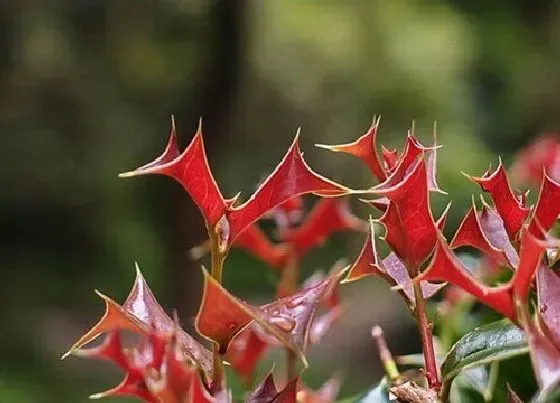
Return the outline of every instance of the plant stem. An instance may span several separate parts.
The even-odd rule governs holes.
[[[224,261],[227,254],[227,250],[224,251],[220,246],[220,235],[217,228],[212,228],[207,225],[210,240],[211,262],[211,276],[221,284],[222,282],[222,270]],[[212,395],[213,395],[222,390],[224,381],[224,369],[222,356],[219,350],[219,346],[217,344],[213,344],[212,353],[213,351],[213,376],[211,389]]]
[[[441,386],[441,382],[439,378],[439,373],[435,355],[432,333],[432,329],[431,325],[428,321],[426,313],[426,304],[422,292],[420,282],[413,284],[414,289],[416,306],[415,308],[418,327],[420,333],[425,364],[425,373],[429,387],[439,392]]]
[[[211,392],[213,396],[217,393],[221,391],[224,385],[224,369],[222,357],[219,351],[219,346],[215,343],[212,350],[213,352],[213,366]]]
[[[377,346],[379,356],[382,363],[384,367],[385,372],[389,378],[392,382],[396,381],[400,376],[397,366],[389,349],[386,342],[383,331],[380,326],[374,326],[372,329],[372,337]]]

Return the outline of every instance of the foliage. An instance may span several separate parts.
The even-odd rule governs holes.
[[[431,195],[445,195],[436,182],[437,145],[435,127],[433,144],[427,147],[419,141],[412,126],[401,153],[376,145],[379,119],[375,119],[368,131],[352,143],[319,147],[356,156],[362,160],[379,183],[368,189],[354,190],[315,173],[304,160],[298,144],[299,133],[276,168],[244,203],[239,202],[240,195],[225,199],[212,174],[205,152],[201,122],[190,144],[180,153],[174,123],[164,152],[152,162],[120,176],[127,177],[151,174],[169,175],[185,188],[204,218],[209,240],[197,249],[197,255],[210,254],[210,272],[203,268],[203,295],[195,323],[198,335],[189,334],[161,308],[139,269],[132,289],[123,305],[98,292],[106,307],[104,316],[72,346],[68,354],[110,360],[126,373],[119,386],[92,397],[131,395],[149,402],[228,402],[242,397],[232,396],[223,366],[228,363],[243,381],[247,402],[331,402],[336,400],[342,378],[336,374],[317,391],[309,390],[299,376],[308,365],[306,351],[311,343],[320,343],[322,336],[344,315],[349,315],[339,295],[339,287],[367,276],[379,276],[401,294],[418,326],[422,347],[422,370],[399,371],[378,326],[371,331],[387,375],[379,387],[357,399],[363,401],[435,402],[449,400],[453,380],[488,364],[482,397],[491,401],[498,378],[498,361],[529,352],[539,389],[535,394],[538,401],[550,400],[560,384],[560,279],[554,268],[559,260],[560,242],[553,237],[553,227],[560,213],[560,185],[546,173],[551,158],[542,162],[541,186],[535,206],[529,204],[527,193],[512,191],[503,162],[478,177],[466,176],[491,197],[492,206],[481,196],[481,210],[474,202],[450,242],[442,235],[450,205],[436,221],[430,206]],[[257,307],[237,298],[221,285],[222,273],[230,248],[243,247],[281,273],[275,300]],[[329,274],[317,273],[299,285],[300,261],[306,253],[336,231],[364,232],[365,240],[360,253],[350,265],[334,264]],[[445,345],[446,320],[467,315],[474,304],[482,304],[506,319],[479,327],[459,339],[453,346]],[[281,375],[274,370],[256,385],[256,366],[269,348],[286,350],[286,370]],[[346,199],[355,195],[382,213],[380,217],[366,222],[353,215]],[[440,302],[442,344],[434,333],[428,300],[446,286],[446,294]],[[455,251],[466,246],[480,251],[479,268],[468,270]],[[259,226],[258,221],[272,217],[276,222],[278,242],[272,242]],[[383,239],[392,251],[381,259],[376,248],[378,227],[385,228]],[[309,214],[303,214],[301,197],[312,193],[320,198]],[[513,273],[504,284],[492,284],[492,278],[505,270]],[[105,335],[103,342],[95,347],[83,348],[99,336]],[[133,343],[124,343],[124,331],[138,336]],[[508,399],[518,399],[513,378]],[[532,313],[531,302],[536,293],[538,307]]]

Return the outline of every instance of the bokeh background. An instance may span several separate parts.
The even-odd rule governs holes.
[[[367,129],[374,114],[382,114],[379,140],[400,148],[413,119],[420,139],[430,142],[433,122],[438,121],[440,183],[450,195],[433,200],[436,216],[450,199],[454,202],[447,228],[455,229],[476,189],[459,172],[481,173],[500,154],[506,162],[533,137],[560,125],[560,7],[557,2],[444,0],[435,1],[342,1],[170,0],[147,1],[57,0],[0,1],[0,273],[0,402],[86,402],[88,395],[116,384],[120,376],[107,364],[58,359],[79,334],[95,321],[104,307],[92,290],[99,289],[122,301],[134,279],[134,261],[138,261],[158,298],[169,311],[176,307],[185,326],[191,326],[200,296],[200,263],[190,260],[188,250],[205,239],[202,219],[179,185],[160,176],[123,180],[116,175],[151,160],[163,149],[173,112],[183,146],[189,141],[202,115],[209,161],[225,194],[249,195],[283,155],[300,125],[305,157],[317,171],[356,188],[373,184],[366,170],[354,159],[315,148],[312,144],[349,142]],[[379,281],[367,279],[342,291],[353,312],[311,354],[312,369],[306,374],[309,384],[318,385],[337,368],[346,377],[344,395],[375,383],[381,377],[376,353],[368,337],[372,323],[383,325],[395,353],[416,353],[420,344],[403,303]],[[234,250],[225,268],[225,285],[246,300],[265,300],[273,293],[276,276],[253,257]],[[360,235],[336,236],[304,261],[305,275],[318,268],[328,269],[339,257],[352,256],[360,246]],[[370,212],[356,202],[355,212],[365,218]]]

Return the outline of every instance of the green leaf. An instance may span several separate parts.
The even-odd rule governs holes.
[[[523,331],[506,319],[479,327],[462,337],[451,349],[447,355],[441,367],[441,370],[444,383],[449,383],[461,371],[478,366],[528,353],[528,345]]]

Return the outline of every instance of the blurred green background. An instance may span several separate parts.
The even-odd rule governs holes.
[[[75,360],[58,361],[62,353],[99,315],[104,307],[93,291],[94,287],[122,301],[134,279],[133,263],[137,260],[164,307],[178,310],[185,326],[191,326],[200,296],[200,263],[189,260],[188,250],[205,239],[202,221],[190,200],[177,184],[160,176],[123,180],[116,175],[151,160],[163,149],[173,112],[182,144],[188,143],[202,115],[210,163],[225,194],[248,195],[281,158],[300,125],[305,158],[319,172],[356,188],[373,184],[367,172],[356,160],[312,147],[314,143],[339,143],[353,140],[368,127],[374,114],[381,114],[380,141],[400,148],[413,119],[420,138],[428,144],[434,119],[438,121],[439,141],[445,146],[439,154],[439,179],[449,196],[434,198],[434,214],[439,215],[448,199],[454,202],[447,229],[455,229],[476,188],[458,172],[480,173],[500,155],[509,163],[514,152],[541,132],[556,130],[560,123],[560,4],[550,0],[480,1],[472,0],[422,1],[386,0],[345,2],[330,0],[241,1],[166,0],[152,1],[51,0],[0,1],[0,188],[1,267],[0,296],[0,402],[86,402],[88,395],[116,384],[121,378],[108,364]],[[418,339],[403,303],[380,282],[370,279],[344,288],[344,297],[354,310],[311,354],[310,384],[318,385],[337,368],[345,375],[345,394],[374,383],[381,377],[376,352],[369,339],[371,324],[382,324],[395,353],[418,352]],[[274,290],[275,275],[254,258],[234,250],[225,268],[225,285],[247,300],[265,300]],[[305,273],[328,267],[341,256],[353,257],[360,245],[360,236],[338,236],[304,260]],[[356,212],[365,218],[370,212],[356,202]]]

